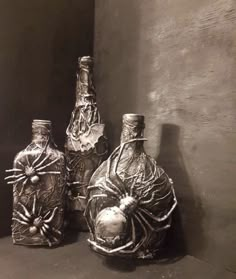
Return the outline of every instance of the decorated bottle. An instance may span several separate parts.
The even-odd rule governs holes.
[[[32,127],[32,142],[22,151],[17,154],[14,160],[13,169],[5,171],[11,174],[5,178],[8,184],[13,184],[13,206],[12,229],[13,244],[52,246],[58,245],[63,240],[64,214],[65,201],[66,173],[64,154],[57,150],[52,138],[51,125],[51,121],[45,120],[33,120]]]
[[[143,144],[146,139],[143,137],[144,123],[144,116],[135,114],[125,114],[123,117],[123,127],[121,137],[121,145],[117,147],[109,157],[96,171],[93,175],[88,188],[87,203],[85,214],[90,230],[90,235],[89,242],[93,250],[109,256],[126,256],[138,258],[153,258],[164,242],[166,231],[171,226],[171,215],[177,203],[172,181],[160,166],[157,165],[156,161],[146,154],[144,148]]]
[[[70,228],[86,231],[88,230],[86,222],[83,213],[86,206],[86,196],[88,183],[93,173],[106,157],[107,151],[107,140],[104,134],[104,124],[101,123],[100,115],[97,108],[95,89],[93,83],[93,77],[92,73],[93,67],[93,58],[86,56],[78,59],[77,79],[76,88],[76,100],[75,107],[72,113],[70,122],[66,131],[67,137],[65,148],[68,170],[68,183],[69,187],[67,201],[67,213],[69,225]]]

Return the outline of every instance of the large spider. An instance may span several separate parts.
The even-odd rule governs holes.
[[[171,214],[177,205],[177,201],[174,190],[172,180],[165,174],[163,170],[157,166],[156,162],[144,153],[140,156],[147,156],[151,161],[152,168],[151,173],[144,179],[138,166],[136,175],[128,177],[133,181],[129,185],[122,180],[121,175],[117,173],[119,163],[125,146],[130,143],[147,140],[143,138],[136,138],[123,143],[115,149],[108,159],[105,179],[98,179],[94,185],[88,187],[88,203],[84,214],[86,218],[93,239],[88,239],[89,243],[98,251],[102,252],[109,255],[120,254],[138,254],[147,247],[154,232],[160,232],[169,228],[171,221]],[[101,210],[93,219],[93,208],[98,206],[101,205]],[[113,200],[116,205],[104,207],[107,200]],[[160,204],[160,211],[151,210]],[[130,236],[127,237],[127,231],[128,225],[130,228]],[[147,252],[141,252],[141,258]],[[100,203],[98,199],[103,199]],[[111,163],[114,159],[114,164]]]
[[[54,242],[58,243],[58,239],[54,234],[61,236],[62,233],[54,227],[49,225],[50,224],[54,218],[57,210],[58,210],[58,207],[56,207],[52,210],[50,210],[45,214],[43,216],[39,215],[41,214],[42,207],[39,208],[38,212],[36,212],[36,195],[34,195],[32,208],[31,212],[21,203],[19,201],[18,205],[23,209],[23,212],[16,210],[13,211],[13,216],[15,216],[11,219],[14,220],[22,225],[28,226],[30,235],[33,236],[38,233],[40,233],[42,237],[44,237],[50,248],[52,244],[51,240],[56,241]]]
[[[20,196],[23,192],[25,186],[29,180],[32,184],[36,184],[39,182],[41,174],[42,175],[49,174],[53,174],[58,175],[62,172],[58,171],[45,171],[46,168],[52,165],[57,162],[60,158],[57,158],[52,161],[48,163],[44,163],[49,159],[50,155],[50,154],[46,155],[43,159],[43,155],[48,145],[46,142],[45,146],[39,154],[32,163],[30,163],[29,158],[27,154],[25,156],[25,161],[16,160],[15,163],[15,168],[6,170],[6,172],[14,172],[14,174],[6,177],[5,180],[10,180],[6,183],[9,184],[17,184],[22,181],[22,188],[19,194]]]

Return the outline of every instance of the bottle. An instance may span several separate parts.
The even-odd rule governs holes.
[[[32,142],[22,151],[17,154],[14,160],[13,169],[5,171],[10,174],[6,179],[7,183],[13,185],[13,206],[12,229],[13,244],[29,245],[56,246],[63,240],[64,216],[66,181],[66,171],[64,154],[56,149],[52,136],[51,125],[51,121],[45,120],[33,120],[32,125]]]
[[[177,204],[177,202],[172,181],[160,166],[158,166],[155,160],[146,154],[142,143],[146,140],[143,136],[144,124],[144,116],[136,114],[125,114],[123,117],[123,127],[121,137],[121,145],[116,148],[109,157],[96,171],[92,177],[88,188],[87,201],[87,206],[85,212],[85,216],[89,226],[90,232],[90,237],[88,240],[93,250],[109,256],[127,256],[137,258],[153,258],[164,242],[166,231],[171,226],[171,215]]]
[[[77,79],[76,88],[76,100],[75,107],[72,113],[70,122],[66,132],[67,136],[65,147],[66,158],[68,169],[68,183],[69,187],[67,201],[67,214],[69,226],[70,228],[82,231],[87,231],[88,229],[87,224],[84,218],[83,213],[86,206],[86,196],[88,183],[93,173],[106,157],[107,151],[107,140],[104,134],[104,124],[101,123],[100,115],[97,108],[95,89],[93,83],[93,77],[92,73],[93,65],[93,59],[87,55],[78,59]]]

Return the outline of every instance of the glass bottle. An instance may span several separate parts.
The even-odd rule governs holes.
[[[67,202],[67,215],[70,228],[86,231],[88,230],[87,224],[84,218],[83,214],[86,204],[85,198],[89,181],[93,173],[106,157],[107,151],[107,140],[104,134],[104,124],[101,123],[100,115],[97,108],[95,89],[93,83],[93,59],[89,56],[85,56],[78,59],[77,79],[76,88],[76,100],[75,107],[72,113],[70,122],[66,132],[67,138],[65,148],[68,170],[68,182],[69,188]]]
[[[162,168],[158,166],[155,160],[146,154],[142,143],[146,140],[143,136],[144,124],[144,116],[135,114],[125,114],[123,117],[123,127],[121,137],[121,145],[115,149],[108,159],[96,170],[92,177],[88,188],[87,203],[87,207],[85,211],[85,216],[89,226],[90,232],[90,239],[88,240],[94,250],[106,255],[119,256],[130,256],[138,258],[153,258],[165,239],[166,230],[171,226],[171,215],[177,203],[172,181],[167,175]]]
[[[39,245],[54,246],[59,244],[63,239],[64,217],[65,197],[66,177],[65,159],[63,153],[56,149],[52,136],[51,127],[51,121],[45,120],[33,120],[32,125],[32,142],[22,151],[17,154],[14,160],[13,169],[5,171],[11,174],[5,178],[7,183],[13,185],[13,206],[12,229],[13,244],[30,245]]]

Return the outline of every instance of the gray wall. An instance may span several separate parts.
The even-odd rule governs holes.
[[[174,180],[179,203],[179,209],[175,217],[175,228],[172,232],[172,245],[176,248],[184,249],[191,254],[215,264],[219,264],[236,272],[236,189],[235,185],[236,177],[235,165],[236,161],[236,90],[236,2],[232,0],[175,0],[171,1],[153,0],[97,0],[95,7],[95,77],[99,106],[103,117],[107,124],[108,135],[114,148],[119,142],[121,115],[126,112],[144,113],[146,117],[146,135],[149,139],[146,148],[147,152],[156,158]]]
[[[10,168],[15,154],[26,146],[31,140],[31,123],[33,118],[42,119],[52,119],[54,127],[54,137],[60,148],[63,149],[66,125],[68,124],[70,116],[74,103],[75,69],[78,55],[92,55],[93,45],[94,0],[42,0],[38,1],[32,0],[17,1],[1,0],[0,5],[0,126],[1,130],[0,145],[0,178],[1,182],[0,189],[0,235],[4,235],[10,232],[12,193],[12,188],[3,181],[5,168]]]

